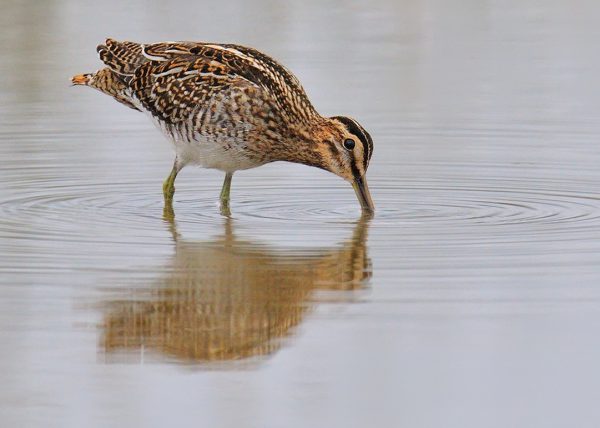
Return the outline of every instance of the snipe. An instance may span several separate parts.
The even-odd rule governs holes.
[[[231,181],[234,171],[257,167],[273,161],[288,161],[325,169],[351,182],[364,212],[372,212],[374,208],[365,176],[373,150],[373,142],[368,132],[353,119],[344,116],[324,117],[318,114],[295,76],[272,58],[254,49],[238,45],[194,42],[170,42],[143,44],[108,39],[96,49],[106,66],[95,73],[77,75],[72,78],[72,84],[94,87],[133,109],[145,112],[174,144],[176,155],[172,171],[163,186],[166,207],[171,205],[175,189],[174,184],[178,172],[185,166],[191,164],[222,170],[226,173],[221,195],[222,210],[228,212]]]

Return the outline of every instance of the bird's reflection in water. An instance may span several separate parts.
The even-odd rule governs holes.
[[[316,290],[354,290],[364,287],[371,274],[370,261],[367,255],[366,245],[368,218],[362,218],[354,227],[351,237],[334,247],[297,251],[295,256],[291,249],[279,250],[238,239],[235,234],[233,220],[227,219],[223,236],[208,242],[188,242],[178,237],[173,219],[171,225],[175,241],[175,253],[167,270],[169,274],[131,300],[109,303],[103,326],[102,346],[105,352],[113,356],[124,355],[140,357],[148,352],[183,361],[195,363],[244,359],[249,357],[269,355],[278,349],[282,341],[302,320],[310,304],[311,294]]]

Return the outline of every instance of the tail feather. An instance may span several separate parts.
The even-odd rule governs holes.
[[[105,43],[97,46],[97,52],[106,67],[94,73],[79,74],[71,78],[71,84],[89,86],[109,95],[115,99],[131,108],[139,110],[133,97],[129,84],[135,73],[141,66],[155,58],[161,58],[158,60],[166,60],[176,55],[191,54],[190,49],[196,44],[190,43],[159,43],[147,45],[126,41],[121,42],[107,37]]]
[[[72,85],[82,85],[94,88],[112,97],[121,103],[126,105],[132,109],[139,110],[136,106],[131,95],[131,91],[126,82],[127,77],[120,75],[107,67],[93,73],[89,73],[76,75],[71,78]]]
[[[83,85],[87,86],[90,84],[91,78],[94,75],[90,73],[85,73],[87,74],[82,74],[76,75],[71,78],[71,81],[72,85]]]

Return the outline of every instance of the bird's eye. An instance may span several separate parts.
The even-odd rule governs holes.
[[[349,150],[353,150],[355,146],[355,144],[354,140],[350,139],[346,139],[343,144],[346,149]]]

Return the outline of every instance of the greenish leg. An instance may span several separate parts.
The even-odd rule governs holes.
[[[230,196],[230,192],[231,184],[233,173],[230,172],[226,173],[226,174],[222,189],[220,196],[221,203],[229,203]]]
[[[175,187],[174,185],[176,177],[181,168],[178,163],[177,159],[176,159],[173,166],[172,170],[170,174],[163,184],[163,192],[165,203],[172,203],[173,198],[175,191]]]
[[[173,208],[172,201],[169,201],[165,200],[165,203],[163,209],[163,219],[168,222],[172,225],[174,224],[175,216],[174,210]]]
[[[230,191],[233,172],[226,172],[225,179],[222,188],[220,196],[221,214],[226,216],[230,216],[231,212],[230,211]]]

